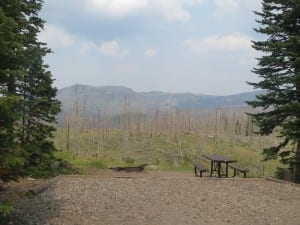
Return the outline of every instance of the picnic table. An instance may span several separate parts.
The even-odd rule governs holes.
[[[219,178],[223,176],[228,177],[228,167],[229,163],[234,163],[238,161],[236,160],[226,156],[219,155],[213,154],[215,155],[203,155],[203,157],[211,161],[211,167],[210,176],[212,176],[213,172],[217,172]],[[222,164],[225,164],[225,174],[222,174]]]

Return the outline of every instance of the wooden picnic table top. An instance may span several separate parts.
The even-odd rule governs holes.
[[[215,162],[226,163],[233,163],[238,161],[230,157],[219,155],[213,154],[211,155],[203,155],[203,157],[210,160]]]

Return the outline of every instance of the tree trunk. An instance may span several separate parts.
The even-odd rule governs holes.
[[[16,94],[15,91],[16,93],[16,88],[15,77],[13,75],[9,75],[7,85],[7,90],[9,94]]]

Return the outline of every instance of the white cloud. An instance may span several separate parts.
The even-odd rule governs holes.
[[[88,41],[82,41],[80,45],[80,51],[79,49],[80,54],[84,54],[83,55],[87,53],[92,50],[99,50],[99,48],[95,43]]]
[[[157,55],[157,51],[154,49],[151,48],[147,49],[144,53],[144,57],[147,58],[151,58],[156,56]]]
[[[104,55],[109,56],[124,56],[129,52],[127,51],[129,50],[120,48],[120,47],[117,41],[114,40],[101,43],[101,45],[97,45],[97,44],[91,41],[86,41],[82,40],[80,43],[80,46],[79,53],[83,55],[87,54],[88,52],[95,51]]]
[[[165,20],[172,22],[174,21],[174,22],[178,21],[181,22],[185,22],[189,20],[190,18],[190,13],[185,9],[184,8],[184,2],[168,0],[163,1],[157,0],[158,1],[155,0],[153,5],[156,10],[162,15]]]
[[[110,41],[102,43],[100,47],[99,48],[100,53],[104,55],[113,56],[123,56],[127,54],[128,52],[129,51],[125,49],[121,49],[117,41],[113,40],[114,41]]]
[[[221,18],[226,15],[231,14],[235,12],[236,12],[239,7],[239,2],[238,4],[237,0],[215,0],[216,9],[213,15],[218,18]]]
[[[47,24],[42,32],[39,33],[38,39],[39,41],[47,43],[49,47],[54,49],[59,48],[63,48],[72,46],[74,43],[74,38],[64,30],[64,29],[54,25],[48,24]]]
[[[183,42],[187,47],[193,51],[198,52],[229,52],[246,51],[250,51],[252,50],[251,45],[251,38],[245,35],[243,35],[238,33],[236,34],[225,35],[221,36],[215,35],[202,38],[195,38],[187,39]]]
[[[143,10],[151,10],[159,14],[167,21],[187,22],[190,18],[190,14],[185,8],[186,5],[195,5],[201,3],[206,0],[88,0],[86,5],[88,9],[95,13],[101,13],[107,16],[118,17],[122,17],[130,15]]]
[[[93,10],[103,12],[111,16],[125,16],[132,13],[144,8],[148,6],[148,0],[89,0],[88,3],[88,7]]]

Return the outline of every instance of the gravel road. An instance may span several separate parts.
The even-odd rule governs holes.
[[[124,225],[128,224],[133,225],[187,225],[204,224],[221,225],[225,224],[248,225],[300,225],[300,187],[298,186],[259,179],[237,179],[195,178],[192,174],[153,172],[146,172],[139,173],[129,173],[105,172],[95,175],[62,176],[54,181],[48,189],[38,195],[21,202],[17,207],[16,218],[20,218],[18,222],[11,222],[10,224],[20,223],[24,224],[49,225]]]

